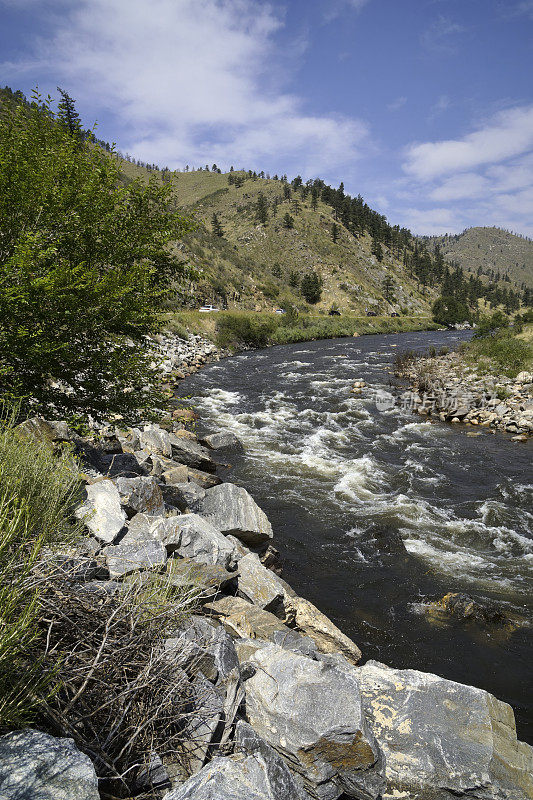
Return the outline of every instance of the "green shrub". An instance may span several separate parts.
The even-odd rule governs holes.
[[[509,332],[502,332],[496,335],[474,339],[467,345],[466,350],[470,359],[478,362],[486,358],[496,367],[509,377],[514,377],[521,371],[527,368],[533,356],[533,348],[526,342],[513,337]]]
[[[254,317],[246,314],[230,313],[223,313],[217,319],[217,343],[222,346],[242,344],[253,347],[264,347],[270,342],[273,333],[278,324],[275,318],[267,319],[260,317]]]
[[[47,550],[59,542],[68,543],[78,534],[79,524],[72,522],[72,510],[78,495],[78,481],[71,467],[71,459],[67,454],[56,458],[48,446],[20,436],[9,420],[0,426],[0,728],[20,727],[32,720],[40,701],[54,681],[54,670],[44,670],[39,658],[29,652],[39,632],[38,619],[40,604],[41,586],[34,569]]]

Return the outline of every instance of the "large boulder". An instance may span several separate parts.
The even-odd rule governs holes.
[[[160,569],[165,566],[167,559],[167,553],[165,547],[159,540],[153,539],[107,547],[105,552],[108,570],[112,579],[123,577],[131,573],[156,568]]]
[[[28,419],[16,426],[16,430],[20,435],[41,442],[51,443],[65,441],[69,441],[72,435],[66,422],[62,421],[48,421],[41,417],[36,416]]]
[[[236,579],[236,572],[230,572],[220,565],[199,563],[189,558],[173,558],[168,561],[164,578],[172,586],[194,591],[199,598],[206,599],[214,597],[220,589]]]
[[[289,761],[290,767],[301,775],[309,792],[321,800],[335,800],[345,792],[352,797],[378,798],[383,783],[379,770],[374,768],[379,757],[379,750],[365,717],[360,695],[357,670],[350,666],[314,660],[272,644],[254,652],[250,660],[257,670],[246,682],[246,716],[255,731]]]
[[[385,798],[415,797],[419,800],[449,800],[464,795],[485,800],[528,800],[533,796],[533,748],[517,740],[513,713],[510,707],[483,690],[413,670],[399,670],[371,661],[359,670],[361,695],[372,730],[383,751],[386,788]]]
[[[202,501],[205,497],[205,491],[202,487],[195,483],[184,482],[161,486],[164,499],[167,504],[176,508],[183,512],[188,510],[192,512],[197,511]]]
[[[234,547],[223,535],[220,531],[205,519],[196,514],[183,514],[178,516],[160,520],[152,527],[152,532],[156,534],[167,548],[168,552],[175,552],[181,556],[190,558],[200,563],[218,565],[226,568],[233,567],[237,559]]]
[[[191,440],[182,436],[177,436],[174,434],[170,434],[170,438],[172,449],[172,456],[175,460],[192,468],[207,472],[215,472],[217,467],[216,463],[212,460],[208,450],[202,446],[196,441]]]
[[[216,450],[220,449],[235,448],[242,449],[242,444],[236,435],[228,431],[221,431],[216,433],[210,434],[201,439],[201,443],[210,449]]]
[[[262,753],[258,751],[251,755],[236,757],[218,757],[209,762],[203,769],[180,786],[164,796],[163,800],[304,800],[289,772],[283,771],[281,766],[277,772],[271,761],[267,761]]]
[[[324,653],[340,653],[349,661],[354,664],[358,663],[362,655],[358,646],[335,626],[328,617],[321,612],[311,603],[303,598],[286,594],[285,604],[289,616],[294,620],[293,624],[304,634],[312,639],[320,651]]]
[[[272,527],[266,515],[255,502],[245,489],[230,483],[225,483],[207,490],[205,498],[201,502],[199,507],[200,513],[204,516],[217,528],[225,534],[231,534],[247,544],[256,545],[266,542],[273,538]]]
[[[126,521],[126,514],[121,505],[121,499],[117,488],[112,481],[105,479],[90,485],[86,486],[87,500],[81,507],[76,510],[76,515],[79,519],[83,519],[86,526],[99,541],[107,544],[111,543],[122,529]]]
[[[286,619],[285,604],[285,589],[282,582],[275,573],[264,567],[256,554],[250,553],[239,560],[238,595],[257,606],[274,614],[284,620]]]
[[[83,800],[99,800],[98,783],[94,767],[89,758],[77,750],[72,739],[64,738],[56,738],[38,731],[27,729],[10,733],[0,738],[0,800]]]
[[[188,672],[202,672],[207,679],[213,682],[219,683],[227,681],[232,676],[239,676],[239,661],[233,639],[226,631],[223,626],[198,615],[192,615],[187,617],[181,628],[177,630],[174,636],[166,640],[165,647],[168,653],[172,653],[180,665],[184,667]]]
[[[138,513],[154,516],[163,514],[165,510],[165,506],[161,490],[155,477],[139,477],[129,478],[119,477],[116,482],[117,488],[121,499],[121,503],[130,517]]]
[[[172,453],[172,446],[168,432],[157,425],[149,425],[139,434],[140,447],[150,453],[158,454],[167,457],[171,457]]]
[[[304,800],[307,796],[300,781],[290,770],[278,753],[265,742],[248,723],[241,720],[237,724],[235,730],[234,744],[236,753],[242,753],[254,755],[264,763],[266,772],[270,787],[273,796],[283,798],[283,800]]]

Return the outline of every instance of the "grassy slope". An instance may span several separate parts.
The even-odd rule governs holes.
[[[533,242],[498,228],[476,227],[467,230],[458,236],[441,236],[429,237],[429,241],[433,244],[438,243],[441,247],[443,253],[448,260],[457,261],[464,269],[476,273],[479,266],[484,270],[491,269],[502,274],[508,273],[511,281],[519,286],[523,283],[533,288]],[[509,286],[513,284],[503,284]]]
[[[310,198],[300,204],[300,213],[294,213],[292,202],[284,200],[264,227],[255,220],[255,207],[261,191],[270,203],[284,194],[282,182],[264,179],[247,179],[241,188],[228,185],[227,175],[203,171],[174,174],[176,193],[179,204],[196,215],[199,225],[198,230],[178,246],[202,272],[195,288],[196,300],[218,301],[212,285],[223,285],[230,298],[235,290],[241,293],[240,301],[233,303],[230,299],[230,307],[251,310],[271,311],[284,302],[290,302],[314,313],[326,313],[335,301],[343,314],[362,314],[368,306],[388,315],[393,308],[407,313],[428,315],[433,295],[423,297],[398,260],[387,249],[381,265],[371,254],[371,238],[367,235],[356,240],[339,222],[339,241],[333,244],[330,231],[334,220],[331,208],[320,201],[316,212],[311,209]],[[294,271],[300,276],[313,269],[320,273],[324,282],[322,301],[311,309],[289,283],[290,273]],[[390,306],[382,296],[382,283],[387,273],[394,279],[397,302]],[[222,239],[211,234],[211,220],[213,213],[217,213],[225,234]],[[124,171],[127,176],[146,176],[146,171],[124,161]],[[286,230],[281,222],[287,211],[294,217],[294,230]],[[275,273],[277,268],[282,271],[279,278]]]

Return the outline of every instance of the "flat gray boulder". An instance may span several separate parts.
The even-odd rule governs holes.
[[[384,755],[386,787],[385,797],[415,797],[420,800],[447,800],[464,795],[485,800],[529,800],[533,795],[533,748],[517,741],[513,711],[508,705],[498,700],[484,690],[443,679],[434,675],[413,670],[399,670],[371,661],[359,669],[361,695],[374,735],[378,740]]]
[[[292,769],[301,775],[309,792],[322,800],[335,800],[345,792],[351,797],[377,798],[383,786],[382,776],[375,768],[379,758],[379,748],[365,718],[359,687],[357,670],[315,660],[286,650],[275,644],[256,650],[249,662],[256,667],[255,674],[246,681],[246,716],[255,731],[271,746],[287,759]]]
[[[107,544],[111,543],[122,529],[126,521],[126,514],[121,505],[121,499],[117,488],[112,481],[105,479],[86,486],[87,500],[83,505],[76,510],[76,515],[79,519],[83,519],[86,526],[99,541]]]
[[[169,485],[162,486],[162,493],[166,503],[182,511],[188,510],[193,511],[198,510],[200,503],[205,497],[205,490],[199,484],[186,482]]]
[[[277,752],[266,743],[254,730],[248,723],[241,720],[237,723],[235,730],[234,743],[236,753],[241,753],[255,756],[264,763],[271,793],[275,797],[287,798],[285,800],[304,800],[307,796],[298,778],[292,774],[287,765]]]
[[[245,489],[230,483],[225,483],[207,490],[206,495],[199,507],[200,513],[216,527],[225,534],[230,534],[247,544],[256,545],[269,541],[273,538],[272,527],[266,515]]]
[[[107,565],[111,579],[121,578],[134,572],[164,567],[167,560],[167,553],[165,547],[159,540],[150,539],[145,541],[127,544],[121,544],[114,546],[109,546],[105,551]]]
[[[237,448],[242,449],[242,444],[236,435],[228,431],[222,431],[205,436],[201,439],[201,443],[213,450],[229,448]]]
[[[297,635],[284,625],[281,620],[269,612],[265,611],[238,597],[223,597],[204,606],[204,611],[220,619],[228,630],[237,636],[243,638],[271,640],[276,632]]]
[[[56,738],[38,731],[27,729],[0,736],[0,800],[75,800],[99,800],[98,783],[94,767],[89,758],[77,750],[72,739],[66,738]]]
[[[116,480],[116,484],[120,497],[121,503],[130,517],[138,513],[141,513],[152,516],[164,514],[165,506],[162,493],[156,478],[152,476],[150,477],[139,477],[127,478],[121,477]]]

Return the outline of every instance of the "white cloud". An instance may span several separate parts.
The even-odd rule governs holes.
[[[430,122],[450,108],[451,104],[452,104],[450,98],[446,95],[441,95],[435,103],[431,106],[428,118]]]
[[[430,209],[421,209],[413,207],[405,209],[402,214],[403,220],[403,224],[407,225],[416,235],[439,235],[455,231],[462,230],[460,216],[451,209],[445,207],[441,207]]]
[[[59,18],[52,39],[41,40],[31,60],[11,66],[10,73],[47,68],[52,88],[63,84],[84,109],[106,109],[122,132],[118,145],[140,158],[172,166],[212,162],[291,171],[293,162],[304,163],[311,174],[343,164],[348,165],[360,157],[367,134],[367,125],[355,119],[333,115],[316,115],[306,112],[300,99],[287,92],[281,81],[283,52],[275,47],[275,34],[282,25],[282,18],[268,2],[259,4],[250,0],[99,0],[78,0]]]
[[[449,224],[449,232],[456,232],[472,225],[497,225],[516,230],[529,235],[533,235],[533,106],[523,106],[502,111],[477,130],[454,140],[413,144],[407,150],[403,169],[406,176],[395,193],[398,199],[409,200],[419,208],[410,208],[407,223],[415,228],[427,224],[429,230],[438,232],[438,228]],[[453,211],[446,217],[442,204],[449,204]],[[433,203],[439,203],[438,209],[427,208]]]
[[[423,47],[433,53],[448,54],[452,54],[456,52],[456,43],[457,35],[464,33],[466,29],[461,25],[440,14],[439,16],[421,35],[420,40]]]
[[[338,17],[344,12],[348,10],[359,12],[370,0],[326,0],[324,12],[323,14],[325,22],[329,23]]]
[[[389,111],[396,111],[403,107],[407,102],[407,97],[403,96],[400,96],[386,106]]]
[[[413,144],[408,148],[403,169],[409,175],[421,180],[428,180],[438,176],[469,169],[486,164],[496,163],[520,154],[533,147],[533,104],[500,112],[493,120],[482,128],[459,139]]]

